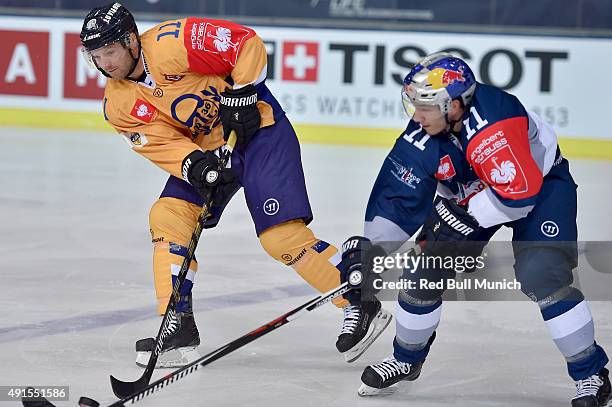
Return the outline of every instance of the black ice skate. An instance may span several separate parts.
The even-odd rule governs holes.
[[[176,318],[173,324],[173,331],[164,341],[162,349],[157,361],[156,368],[166,368],[181,367],[186,365],[201,357],[197,348],[200,343],[199,333],[192,312],[176,313]],[[136,348],[137,355],[136,360],[136,364],[142,367],[146,367],[152,352],[155,346],[155,338],[146,338],[136,341]]]
[[[343,308],[344,314],[344,319],[341,332],[336,343],[337,350],[344,354],[346,362],[351,363],[360,357],[380,335],[392,320],[392,315],[387,311],[381,308],[381,302],[377,300],[373,302],[365,302],[358,306],[348,305]]]
[[[396,360],[393,356],[385,359],[380,363],[366,367],[363,372],[361,378],[362,384],[358,390],[358,395],[363,397],[368,396],[390,395],[396,390],[389,387],[401,381],[413,381],[419,377],[423,363],[413,364],[406,363]]]
[[[611,385],[608,377],[609,373],[607,369],[603,368],[600,372],[596,374],[575,382],[577,392],[571,403],[571,407],[602,407],[607,405],[611,394]]]

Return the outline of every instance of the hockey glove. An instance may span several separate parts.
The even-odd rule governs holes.
[[[229,200],[238,187],[237,179],[233,172],[230,168],[220,168],[220,160],[212,151],[206,151],[196,150],[191,153],[183,160],[182,171],[183,179],[190,183],[204,199],[214,198],[215,205],[219,205]],[[211,195],[214,189],[214,196]]]
[[[346,282],[353,289],[343,296],[352,304],[355,305],[361,301],[365,302],[374,300],[374,296],[378,290],[374,289],[375,281],[381,278],[378,274],[373,271],[374,258],[380,256],[386,256],[386,252],[379,246],[373,246],[370,240],[364,237],[358,236],[353,236],[346,240],[342,246],[342,259],[338,267],[340,269],[342,282]]]
[[[425,222],[422,230],[417,240],[421,246],[422,250],[425,255],[444,256],[466,256],[466,250],[470,244],[462,242],[470,241],[471,237],[476,236],[481,229],[476,220],[469,214],[464,206],[460,206],[456,201],[438,197],[434,202],[434,208]]]
[[[260,128],[261,120],[261,116],[256,104],[258,97],[256,89],[253,85],[248,85],[239,89],[226,89],[221,95],[219,114],[224,130],[224,138],[226,142],[232,129],[235,131],[237,136],[237,145],[242,146],[246,146],[256,131]]]

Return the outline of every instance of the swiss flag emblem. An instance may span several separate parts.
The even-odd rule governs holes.
[[[438,169],[434,177],[439,180],[447,180],[451,178],[456,175],[456,172],[451,159],[449,155],[445,155],[445,156],[441,158],[438,167]]]
[[[149,123],[157,117],[158,110],[151,104],[147,102],[140,99],[137,99],[132,109],[130,114],[135,118],[145,122]]]
[[[510,146],[506,145],[484,160],[481,167],[483,174],[486,178],[486,182],[498,193],[503,197],[507,198],[511,196],[528,192],[529,188],[529,183],[527,178],[519,161],[514,154]]]
[[[283,42],[282,72],[282,79],[289,81],[316,82],[318,71],[318,43],[312,42]]]

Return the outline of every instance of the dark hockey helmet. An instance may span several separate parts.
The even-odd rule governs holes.
[[[89,64],[97,69],[107,77],[111,76],[96,64],[90,52],[116,42],[120,43],[124,48],[129,49],[130,43],[129,34],[134,32],[138,38],[138,30],[133,15],[123,6],[119,3],[115,2],[101,7],[95,8],[89,12],[85,18],[80,35],[83,56]],[[132,60],[132,65],[127,76],[131,75],[135,69],[140,58],[141,48],[140,40],[138,39],[138,48],[136,55],[133,55],[131,50],[129,50]]]
[[[119,41],[125,45],[130,32],[138,33],[136,24],[133,15],[123,6],[119,3],[115,2],[104,6],[92,9],[85,18],[80,35],[81,42],[86,51],[91,51]]]

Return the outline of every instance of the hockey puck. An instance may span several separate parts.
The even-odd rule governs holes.
[[[79,407],[99,407],[100,405],[98,402],[90,398],[82,396],[80,398],[78,403]]]

